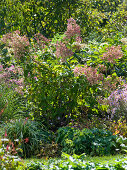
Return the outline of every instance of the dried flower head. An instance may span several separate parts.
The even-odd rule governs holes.
[[[68,49],[64,43],[60,42],[56,44],[56,50],[55,54],[58,58],[61,57],[61,61],[64,62],[66,61],[67,57],[69,57],[73,55],[73,52],[69,49]]]
[[[121,50],[121,47],[119,46],[113,46],[109,48],[107,48],[107,52],[103,54],[103,57],[101,59],[107,62],[115,64],[117,59],[118,59],[122,58],[123,54]]]
[[[67,26],[67,31],[65,33],[66,37],[64,38],[71,39],[73,38],[75,41],[80,42],[81,42],[80,31],[80,27],[77,23],[76,25],[76,21],[72,18],[71,18],[66,21],[68,21]]]
[[[99,82],[103,80],[104,77],[103,74],[99,73],[101,74],[98,74],[97,69],[92,67],[89,67],[85,65],[84,67],[75,67],[74,71],[74,75],[77,76],[85,75],[87,79],[90,84],[90,85],[94,85],[99,83]]]
[[[14,31],[13,33],[8,33],[2,36],[4,37],[1,39],[2,42],[6,44],[6,46],[8,46],[12,48],[13,48],[14,56],[16,59],[21,60],[23,56],[25,56],[29,51],[29,42],[28,38],[24,35],[25,36],[20,36],[20,31],[16,30],[18,31]]]

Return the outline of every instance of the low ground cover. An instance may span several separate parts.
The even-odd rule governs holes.
[[[102,156],[101,157],[97,156],[91,156],[93,157],[89,156],[87,156],[83,159],[87,162],[91,162],[96,163],[106,164],[108,163],[110,164],[114,164],[118,162],[119,161],[125,160],[127,159],[127,155],[125,154],[118,154],[116,155]],[[46,156],[45,158],[41,158],[41,159],[34,158],[24,159],[23,161],[26,166],[28,164],[26,163],[35,162],[43,162],[41,161],[47,162],[48,160],[48,158]],[[54,158],[55,159],[53,160],[58,160],[61,158]],[[49,159],[53,159],[53,158],[49,158]]]
[[[117,170],[121,168],[126,169],[127,165],[127,159],[126,155],[121,155],[102,157],[84,157],[83,155],[81,156],[80,157],[75,155],[73,156],[68,155],[64,153],[62,159],[51,159],[46,161],[38,160],[35,161],[34,159],[30,160],[25,160],[26,167],[28,167],[25,169],[29,169],[34,167],[49,169],[63,169],[78,169],[80,170],[85,169],[83,170],[88,169],[92,170],[96,169],[100,170],[99,169],[111,170],[112,169]]]

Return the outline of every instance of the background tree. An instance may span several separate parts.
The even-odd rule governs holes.
[[[102,25],[104,28],[106,24],[109,19],[117,9],[118,5],[122,3],[122,1],[120,0],[104,0],[106,1],[99,0],[95,1],[95,0],[90,1],[86,0],[77,0],[79,1],[73,0],[49,0],[51,1],[45,0],[44,1],[38,0],[1,0],[0,5],[0,23],[1,21],[0,28],[0,35],[10,32],[17,30],[17,29],[21,31],[21,33],[25,34],[29,37],[30,37],[39,32],[46,36],[47,37],[53,37],[54,33],[63,32],[65,31],[68,18],[72,17],[77,20],[79,25],[81,26],[82,32],[84,35],[84,37],[88,36],[91,32],[96,31],[100,33]]]

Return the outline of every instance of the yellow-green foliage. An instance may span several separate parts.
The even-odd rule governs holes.
[[[54,33],[56,33],[65,31],[66,27],[67,19],[71,17],[76,18],[79,23],[82,29],[83,34],[87,35],[91,32],[96,31],[101,33],[101,27],[105,26],[107,24],[107,20],[112,25],[116,24],[117,26],[123,22],[123,15],[125,15],[125,10],[123,10],[117,9],[118,5],[122,3],[122,1],[120,0],[95,0],[90,1],[88,0],[77,0],[79,1],[73,0],[68,1],[66,0],[50,0],[52,1],[44,0],[45,1],[37,0],[39,1],[31,0],[27,1],[11,0],[1,0],[0,5],[0,15],[1,13],[0,19],[1,23],[0,34],[2,34],[19,29],[22,33],[24,33],[29,37],[39,32],[49,37],[52,37]],[[122,18],[118,20],[117,21],[117,17]],[[113,19],[113,24],[112,23],[111,19],[112,21]]]

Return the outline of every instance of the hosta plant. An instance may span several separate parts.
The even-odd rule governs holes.
[[[88,155],[102,155],[115,154],[116,152],[117,147],[116,142],[117,136],[113,135],[112,132],[105,130],[95,128],[93,129],[84,128],[83,130],[80,130],[76,128],[66,127],[62,127],[58,129],[57,134],[56,142],[61,146],[63,152],[65,152],[69,154],[76,154],[81,155],[79,154],[85,153]],[[108,146],[107,144],[108,142]]]

